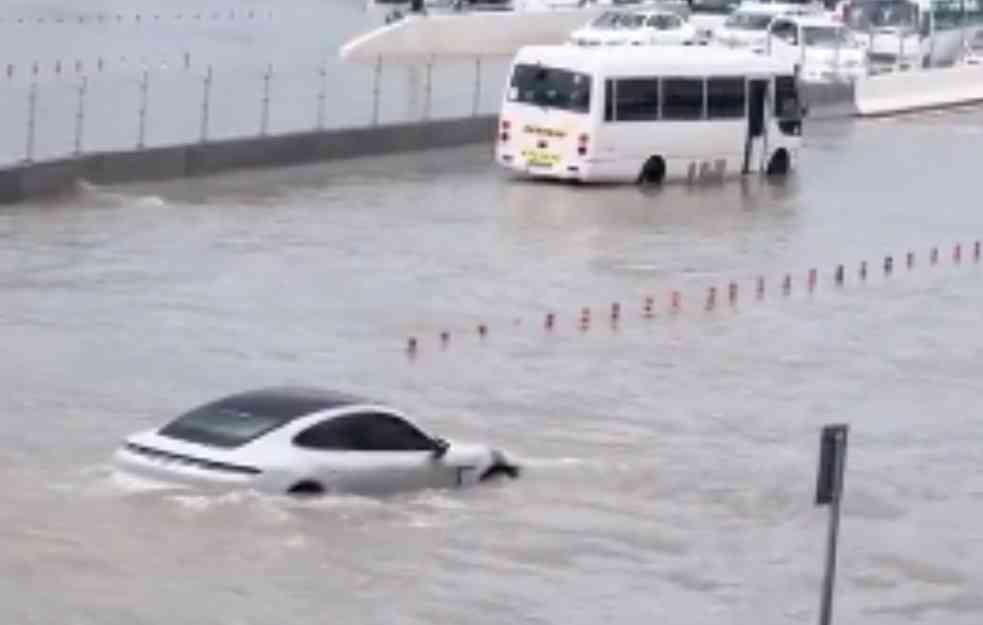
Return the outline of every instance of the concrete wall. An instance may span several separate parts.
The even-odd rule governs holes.
[[[370,127],[233,139],[213,142],[137,150],[88,154],[73,158],[20,165],[0,172],[0,203],[14,203],[36,196],[57,193],[72,189],[80,179],[100,185],[171,179],[211,174],[238,169],[312,163],[326,160],[414,151],[492,141],[495,137],[497,116],[475,117]],[[809,119],[845,118],[856,114],[854,86],[850,84],[835,85],[809,85],[804,88],[804,99],[809,104]]]
[[[0,171],[0,203],[15,203],[35,196],[53,194],[72,188],[80,180],[101,184],[108,184],[170,179],[210,174],[237,169],[310,163],[318,161],[449,147],[488,141],[494,136],[498,119],[494,116],[477,117],[404,124],[237,139],[198,144],[130,151],[89,154],[74,158],[26,164]]]
[[[868,78],[857,83],[856,102],[858,113],[863,116],[884,115],[917,110],[965,104],[983,101],[983,66],[956,66],[948,68],[941,68],[922,71],[907,71]]]

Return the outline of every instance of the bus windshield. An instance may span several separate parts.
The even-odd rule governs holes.
[[[591,79],[589,75],[561,69],[528,64],[517,64],[513,70],[508,97],[509,101],[581,113],[589,112],[590,103]]]

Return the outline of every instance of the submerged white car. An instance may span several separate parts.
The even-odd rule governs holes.
[[[642,45],[690,45],[696,43],[697,35],[696,29],[678,14],[664,9],[614,10],[604,12],[585,26],[573,32],[570,37],[571,43],[582,46]]]
[[[277,387],[255,390],[228,396],[196,408],[158,429],[132,434],[115,454],[114,463],[121,472],[154,481],[190,486],[250,489],[273,494],[310,495],[329,493],[381,494],[429,488],[449,488],[473,485],[499,476],[518,477],[520,468],[505,452],[483,445],[453,443],[424,433],[393,408],[355,396],[314,388]]]

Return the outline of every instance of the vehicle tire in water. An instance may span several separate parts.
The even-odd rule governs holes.
[[[666,165],[664,159],[659,156],[652,156],[645,162],[639,175],[638,182],[643,185],[655,185],[662,184],[666,175]]]
[[[771,157],[767,165],[766,174],[769,176],[784,176],[788,174],[790,165],[788,152],[784,149],[778,149]]]
[[[496,464],[489,468],[480,476],[479,481],[483,482],[492,479],[502,477],[508,477],[514,479],[518,478],[520,472],[518,467],[500,464]]]
[[[324,493],[324,487],[318,482],[311,480],[303,480],[295,484],[288,489],[287,493],[291,495],[310,496],[320,495]]]

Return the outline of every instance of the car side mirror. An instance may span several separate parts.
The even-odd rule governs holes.
[[[432,456],[435,459],[439,459],[443,457],[446,453],[450,445],[447,441],[442,438],[437,437],[433,439],[433,443]]]

